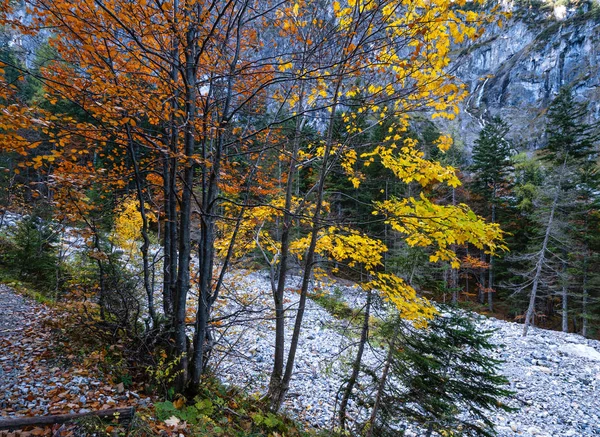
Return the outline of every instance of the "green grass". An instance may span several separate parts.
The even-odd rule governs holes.
[[[352,309],[349,305],[339,298],[335,296],[326,294],[310,294],[309,298],[318,304],[334,317],[338,319],[351,321],[351,323],[362,323],[362,320],[364,312],[359,309]]]

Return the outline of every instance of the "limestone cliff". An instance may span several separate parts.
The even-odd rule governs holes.
[[[565,85],[572,86],[577,99],[589,102],[590,120],[600,120],[600,4],[593,2],[571,2],[566,5],[564,0],[561,4],[544,1],[521,1],[503,5],[512,12],[512,17],[502,28],[490,27],[480,39],[470,46],[455,49],[455,66],[457,76],[468,85],[470,94],[458,119],[443,128],[451,131],[470,148],[484,121],[492,116],[500,115],[512,125],[511,136],[521,147],[529,149],[540,147],[544,144],[545,110],[560,88]]]

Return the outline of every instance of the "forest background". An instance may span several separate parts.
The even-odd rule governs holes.
[[[266,398],[270,410],[278,411],[290,386],[306,303],[316,283],[338,277],[359,283],[370,305],[372,295],[385,299],[402,319],[422,328],[438,313],[431,301],[449,302],[499,317],[524,322],[524,335],[531,324],[597,336],[600,277],[595,268],[599,252],[597,127],[587,123],[587,108],[566,86],[554,97],[546,116],[543,149],[521,153],[508,136],[510,128],[501,118],[489,118],[472,146],[438,130],[436,119],[454,119],[468,93],[455,75],[457,49],[472,46],[490,26],[503,26],[509,15],[494,3],[457,1],[301,1],[297,2],[209,1],[97,1],[38,0],[2,3],[2,88],[0,122],[2,208],[28,217],[9,237],[3,238],[3,264],[54,297],[92,303],[99,321],[166,354],[174,365],[173,391],[195,397],[209,369],[216,331],[228,315],[217,313],[227,273],[241,269],[265,269],[269,274],[275,335],[273,369]],[[286,289],[293,274],[301,277],[293,326],[286,326]],[[59,236],[81,247],[77,256],[67,257],[58,240]],[[33,54],[22,49],[24,40],[37,41]],[[369,306],[365,307],[365,329],[369,328]]]

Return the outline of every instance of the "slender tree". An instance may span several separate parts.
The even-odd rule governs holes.
[[[535,263],[528,283],[531,287],[529,305],[526,314],[523,335],[527,334],[528,329],[532,322],[536,307],[537,294],[540,283],[543,279],[544,268],[549,265],[549,260],[556,253],[557,249],[551,250],[551,238],[558,230],[557,222],[567,220],[572,209],[572,203],[567,199],[578,182],[578,169],[589,160],[594,152],[594,143],[598,137],[593,127],[585,122],[587,111],[585,104],[576,102],[570,88],[566,87],[561,89],[549,107],[547,129],[548,145],[542,154],[542,158],[552,170],[555,176],[552,180],[552,194],[549,207],[549,213],[542,227],[543,237],[538,251],[533,258]],[[561,281],[562,319],[562,330],[568,330],[568,290],[566,274],[568,274],[567,261],[565,254],[568,249],[563,242],[563,248],[557,248],[563,255],[560,261],[562,277]]]
[[[481,130],[473,148],[473,163],[471,167],[473,174],[472,190],[483,198],[489,210],[487,215],[493,224],[497,222],[497,211],[503,191],[508,188],[510,178],[511,160],[511,144],[507,137],[509,130],[508,124],[498,117],[493,117]],[[480,286],[487,291],[489,311],[493,311],[494,271],[494,257],[490,255],[489,262],[487,288],[483,282]]]

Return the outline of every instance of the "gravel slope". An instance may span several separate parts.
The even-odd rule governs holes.
[[[586,339],[578,335],[532,328],[526,338],[521,337],[522,325],[474,315],[483,329],[498,329],[491,339],[501,347],[495,355],[504,360],[502,370],[516,394],[509,404],[519,410],[513,413],[493,413],[499,436],[505,437],[521,436],[558,437],[600,435],[600,342]],[[337,320],[315,302],[309,299],[296,364],[295,372],[285,409],[316,427],[329,427],[334,416],[336,395],[344,378],[349,372],[347,364],[354,354],[353,341],[347,337],[356,338],[356,334],[347,322]],[[274,322],[269,319],[270,288],[266,275],[261,272],[238,272],[229,276],[222,307],[218,309],[223,315],[243,308],[252,310],[251,315],[240,315],[228,328],[226,324],[222,327],[221,352],[215,354],[220,375],[230,383],[242,386],[252,392],[263,393],[268,383],[267,377],[272,365]],[[354,306],[360,306],[364,299],[357,287],[332,286],[324,288],[330,292],[336,288],[347,302]],[[383,360],[384,350],[367,349],[364,362],[375,367]],[[297,279],[292,279],[287,296],[287,301],[291,308],[297,300]],[[288,319],[286,336],[289,341],[293,321]],[[418,430],[408,429],[406,436],[422,435]],[[236,355],[225,357],[222,353],[236,349]]]

